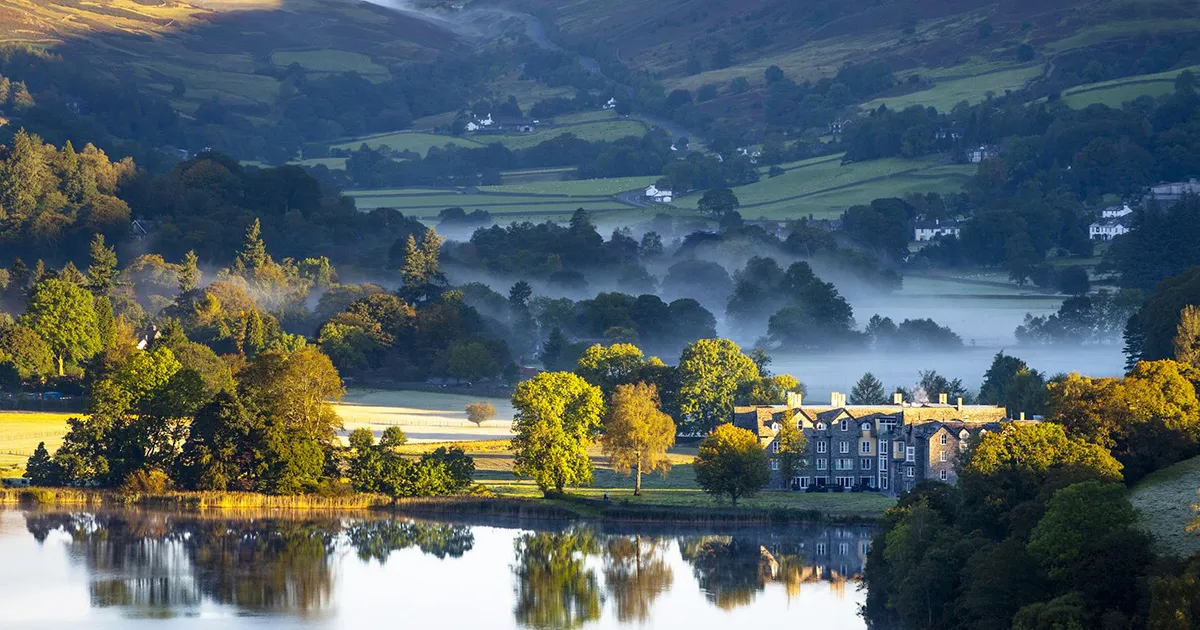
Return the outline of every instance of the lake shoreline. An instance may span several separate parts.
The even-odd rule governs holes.
[[[636,523],[724,525],[752,525],[812,523],[857,524],[875,523],[883,514],[828,514],[820,511],[791,508],[735,508],[727,506],[698,507],[655,504],[631,504],[621,501],[605,501],[568,495],[542,499],[478,496],[425,497],[393,500],[383,495],[357,494],[342,496],[301,495],[282,496],[237,492],[172,492],[149,494],[130,494],[112,490],[67,488],[0,488],[0,508],[15,506],[109,508],[133,508],[190,512],[256,510],[292,512],[354,512],[358,511],[391,512],[408,516],[429,517],[483,516],[538,520],[589,521],[604,523]]]

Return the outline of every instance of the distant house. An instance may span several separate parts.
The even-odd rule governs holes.
[[[935,221],[923,221],[916,224],[914,228],[914,240],[918,242],[930,241],[941,236],[952,236],[957,238],[960,233],[959,223],[953,220],[947,221],[933,220]]]
[[[1186,195],[1200,195],[1200,181],[1192,179],[1187,182],[1182,182],[1164,183],[1151,187],[1149,196],[1155,200],[1163,202],[1174,202],[1179,200]]]
[[[830,123],[828,127],[829,133],[835,141],[840,141],[846,125],[852,122],[848,119],[836,119]]]
[[[610,98],[603,106],[603,110],[608,110],[615,109],[617,105],[617,102],[615,98]]]
[[[142,240],[148,236],[153,229],[153,222],[142,219],[134,219],[130,225],[130,236],[136,240]]]
[[[941,128],[935,132],[935,139],[942,140],[950,139],[951,140],[960,140],[963,136],[963,132],[961,129],[953,128]]]
[[[967,158],[969,162],[977,164],[987,159],[998,157],[1000,153],[999,147],[992,145],[982,145],[967,152]]]
[[[496,117],[494,120],[494,125],[498,130],[506,132],[529,133],[535,131],[539,121],[531,118],[523,117]]]
[[[1092,240],[1102,240],[1107,241],[1124,234],[1130,232],[1131,216],[1125,215],[1109,218],[1104,218],[1089,225],[1089,238]]]
[[[1103,209],[1101,213],[1101,218],[1106,219],[1113,219],[1127,216],[1133,213],[1133,211],[1127,203],[1120,206],[1113,206]]]
[[[644,195],[647,199],[656,203],[671,203],[673,200],[673,193],[671,190],[663,189],[659,189],[654,185],[650,185],[645,190]]]
[[[494,125],[494,121],[490,113],[485,118],[477,118],[467,123],[466,130],[470,132],[479,132],[490,128]]]
[[[740,156],[749,157],[751,164],[757,164],[759,159],[761,156],[761,151],[752,147],[744,147],[737,150]]]

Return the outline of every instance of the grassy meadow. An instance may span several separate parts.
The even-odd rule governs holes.
[[[39,442],[45,442],[48,450],[52,452],[60,446],[67,431],[67,419],[78,414],[13,411],[0,411],[0,477],[18,477],[22,475],[28,458],[35,450]]]
[[[378,435],[391,426],[399,426],[405,431],[412,443],[442,442],[447,441],[506,440],[511,434],[510,427],[514,411],[508,399],[482,397],[456,393],[412,391],[366,390],[350,390],[344,399],[333,406],[343,420],[347,432],[363,427],[371,429]],[[497,409],[497,417],[478,427],[468,421],[465,412],[466,405],[475,402],[489,402]]]
[[[1159,73],[1130,76],[1119,79],[1077,86],[1063,91],[1062,96],[1063,101],[1072,108],[1081,109],[1093,104],[1102,104],[1118,109],[1125,103],[1143,96],[1155,97],[1172,93],[1174,89],[1174,80],[1184,71],[1200,72],[1200,65],[1190,67]]]
[[[1189,532],[1185,529],[1197,514],[1193,507],[1200,502],[1200,456],[1156,472],[1148,476],[1132,489],[1130,498],[1135,508],[1139,510],[1143,528],[1155,537],[1160,552],[1182,557],[1187,557],[1200,551],[1200,532]]]
[[[1043,69],[1040,64],[1035,64],[988,71],[980,74],[961,76],[953,78],[933,79],[933,85],[928,89],[893,97],[880,98],[862,105],[864,109],[873,109],[882,104],[893,110],[901,110],[914,105],[933,107],[942,112],[949,112],[958,102],[965,101],[975,103],[985,100],[989,94],[1002,95],[1008,90],[1015,90],[1023,88],[1026,82],[1041,75]]]

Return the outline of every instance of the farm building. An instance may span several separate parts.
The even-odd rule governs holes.
[[[610,98],[603,106],[603,110],[608,110],[615,109],[617,105],[617,102],[615,98]]]
[[[1111,240],[1116,237],[1130,232],[1131,217],[1127,215],[1110,218],[1104,218],[1089,225],[1089,238],[1092,240]]]
[[[644,192],[644,196],[649,200],[658,203],[671,203],[673,199],[673,194],[672,190],[660,189],[653,185],[649,185]]]
[[[1164,202],[1174,202],[1180,200],[1186,195],[1200,195],[1200,181],[1192,179],[1187,182],[1162,183],[1150,188],[1149,197],[1157,201]]]
[[[941,236],[949,236],[958,237],[960,233],[960,228],[957,221],[945,221],[936,220],[932,221],[924,221],[917,223],[914,227],[914,240],[918,242],[930,241]]]
[[[983,145],[967,151],[967,158],[969,162],[977,164],[987,159],[998,157],[1000,153],[999,147],[992,145]]]

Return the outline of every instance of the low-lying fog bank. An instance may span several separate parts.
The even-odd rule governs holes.
[[[969,346],[957,351],[933,353],[907,352],[900,353],[876,352],[840,352],[800,355],[774,354],[770,369],[775,373],[788,373],[797,377],[807,388],[809,402],[826,403],[832,390],[847,394],[864,372],[871,371],[890,392],[897,386],[911,388],[919,381],[919,371],[935,370],[948,378],[960,378],[967,388],[976,393],[995,354],[1002,350],[1007,354],[1025,360],[1029,366],[1044,373],[1048,378],[1056,374],[1075,371],[1094,377],[1121,376],[1124,372],[1124,358],[1120,345],[1066,347],[1056,346],[1012,346],[988,345]]]

